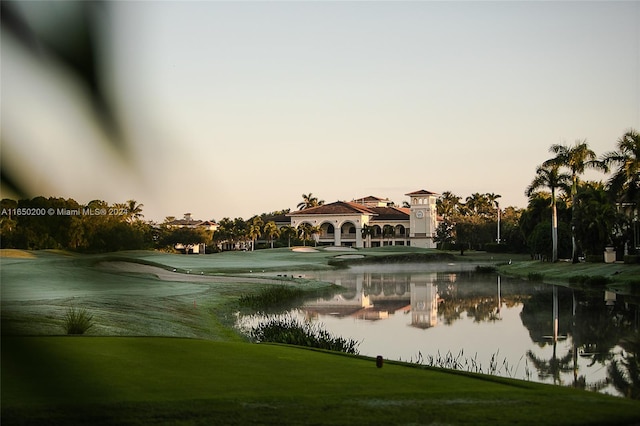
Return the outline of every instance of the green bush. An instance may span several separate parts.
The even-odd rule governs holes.
[[[602,263],[604,262],[604,258],[603,254],[597,254],[593,255],[587,255],[585,259],[587,263]]]
[[[640,263],[640,255],[625,255],[624,258],[624,263],[627,264],[636,264]]]
[[[65,328],[67,334],[72,335],[79,335],[83,334],[93,327],[93,316],[88,313],[86,309],[76,309],[75,306],[67,309],[64,319],[63,327]]]

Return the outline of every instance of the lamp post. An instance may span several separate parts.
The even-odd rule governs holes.
[[[497,210],[497,244],[500,244],[501,239],[500,236],[500,220],[501,216],[500,209],[498,201],[495,201],[496,206]]]

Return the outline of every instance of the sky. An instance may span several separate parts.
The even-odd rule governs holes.
[[[1,96],[2,167],[18,178],[30,194],[71,198],[83,204],[98,198],[114,203],[133,199],[143,204],[144,218],[158,221],[189,212],[197,219],[248,218],[256,214],[295,207],[308,192],[327,202],[347,201],[371,195],[403,203],[406,193],[421,189],[439,193],[450,191],[464,199],[475,192],[501,194],[501,206],[526,207],[525,189],[534,177],[536,167],[551,156],[549,146],[585,140],[598,155],[615,149],[616,140],[629,128],[640,129],[640,2],[443,2],[419,1],[159,2],[122,1],[105,4],[99,23],[101,75],[124,131],[121,142],[128,148],[126,158],[114,150],[92,115],[85,92],[63,66],[47,55],[35,56],[23,48],[2,30]],[[20,7],[31,26],[53,37],[72,37],[69,21],[75,2],[28,2]],[[601,180],[607,176],[592,171],[586,178]],[[4,186],[2,197],[13,197]]]

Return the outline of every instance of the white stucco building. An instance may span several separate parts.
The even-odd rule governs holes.
[[[409,207],[395,207],[391,201],[371,196],[347,202],[341,201],[305,209],[287,214],[291,221],[291,226],[296,228],[305,223],[319,228],[320,233],[315,235],[318,243],[324,245],[361,247],[373,247],[387,245],[402,245],[426,248],[436,248],[434,238],[437,225],[436,202],[438,194],[423,189],[406,194],[409,198]]]

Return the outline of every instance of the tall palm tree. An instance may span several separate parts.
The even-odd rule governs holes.
[[[306,246],[306,242],[309,238],[311,234],[311,225],[308,223],[303,223],[298,226],[297,231],[297,235],[303,242],[303,246]]]
[[[262,228],[264,224],[263,220],[259,216],[255,216],[250,223],[248,229],[248,235],[251,240],[251,249],[253,252],[255,245],[255,240],[262,235]]]
[[[268,238],[270,242],[271,248],[273,248],[274,238],[279,238],[277,237],[281,234],[275,222],[271,221],[269,221],[264,225],[263,230],[264,235]]]
[[[314,197],[312,193],[308,193],[310,194],[302,194],[303,201],[298,204],[297,207],[300,211],[301,210],[322,205],[324,204],[324,200],[320,200],[319,201],[317,197]]]
[[[578,202],[576,207],[577,233],[582,236],[581,241],[584,249],[589,254],[602,253],[606,246],[610,246],[614,244],[612,236],[624,227],[625,219],[623,214],[617,211],[616,206],[607,192],[603,183],[586,181],[579,186],[577,197]]]
[[[623,339],[619,344],[626,352],[619,361],[613,359],[608,368],[608,373],[614,387],[625,396],[632,399],[640,399],[640,339],[637,336]]]
[[[608,182],[610,190],[615,194],[617,201],[629,205],[633,208],[640,205],[640,132],[630,129],[621,137],[617,140],[617,150],[603,154],[603,160],[604,164],[609,167],[615,167],[616,169]]]
[[[570,171],[572,184],[570,192],[571,196],[572,214],[571,226],[572,244],[572,263],[578,263],[578,253],[576,237],[575,209],[577,189],[580,175],[584,173],[586,168],[590,168],[600,170],[606,170],[604,163],[598,160],[594,151],[589,148],[586,140],[577,140],[573,146],[569,146],[560,144],[555,144],[550,147],[549,151],[557,155],[555,157],[544,162],[543,165],[555,165],[568,168]]]
[[[142,210],[143,204],[139,204],[134,200],[128,200],[126,204],[127,212],[127,221],[131,223],[138,220],[143,217]]]
[[[289,225],[284,225],[286,226],[281,227],[279,231],[280,232],[280,236],[288,239],[288,247],[291,247],[291,238],[297,236],[297,229]]]
[[[461,197],[457,196],[449,191],[444,191],[438,199],[436,203],[437,213],[441,215],[446,218],[450,218],[459,211]]]
[[[361,230],[361,233],[362,237],[365,241],[365,245],[370,245],[370,237],[371,237],[375,234],[374,227],[367,224],[364,224]]]
[[[571,177],[568,174],[559,172],[559,165],[552,164],[547,166],[543,165],[539,166],[536,171],[536,176],[524,193],[529,197],[541,188],[547,188],[551,191],[552,209],[552,262],[558,261],[558,224],[556,202],[556,197],[557,191],[568,191],[568,183]]]
[[[389,238],[390,241],[395,235],[395,227],[391,225],[384,225],[383,230],[383,239],[385,238]]]

